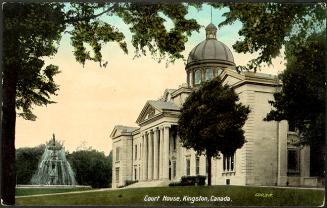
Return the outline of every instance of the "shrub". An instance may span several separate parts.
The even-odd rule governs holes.
[[[184,176],[182,177],[180,182],[172,182],[168,185],[171,186],[193,186],[198,185],[202,186],[205,185],[206,176],[203,176],[199,175],[197,176]]]
[[[197,176],[183,176],[181,179],[181,184],[184,185],[196,185],[196,184],[201,186],[205,185],[206,176],[203,176],[199,175]]]
[[[125,182],[125,186],[127,186],[138,182],[138,180],[126,180]]]

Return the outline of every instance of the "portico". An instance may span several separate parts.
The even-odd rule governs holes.
[[[169,133],[171,125],[165,124],[166,125],[161,125],[145,130],[141,132],[142,138],[142,144],[141,142],[143,159],[142,166],[143,173],[140,179],[141,181],[164,180],[169,180],[169,147],[170,143],[169,142],[170,138],[169,137]]]

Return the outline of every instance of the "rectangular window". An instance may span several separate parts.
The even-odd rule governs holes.
[[[300,172],[299,163],[299,150],[295,149],[288,149],[288,156],[287,161],[288,161],[287,165],[288,169],[288,173],[292,174],[293,173],[298,173]]]
[[[120,159],[120,147],[117,147],[116,150],[116,161],[119,161]]]
[[[137,157],[137,145],[135,145],[135,157],[134,157],[136,161]]]
[[[189,176],[190,174],[190,159],[188,159],[190,158],[186,159],[186,175]]]
[[[173,161],[173,178],[177,177],[176,176],[176,161]]]
[[[196,175],[199,175],[200,173],[200,158],[198,157],[196,157]]]
[[[235,161],[234,155],[230,156],[223,155],[223,171],[234,171],[234,159]]]
[[[119,184],[119,168],[118,166],[115,170],[116,178],[116,183]]]

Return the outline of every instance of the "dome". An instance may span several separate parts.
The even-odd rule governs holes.
[[[206,28],[206,40],[205,40],[200,43],[194,48],[191,51],[188,58],[186,67],[199,64],[213,63],[221,64],[229,66],[235,66],[234,59],[231,51],[225,44],[220,41],[219,42],[216,38],[217,27],[211,23]]]

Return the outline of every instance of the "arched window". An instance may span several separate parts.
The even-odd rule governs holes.
[[[201,73],[200,69],[196,70],[195,73],[194,84],[200,84],[201,82]]]
[[[206,68],[205,79],[206,81],[211,80],[213,77],[213,69],[212,68],[208,68],[207,70]]]

